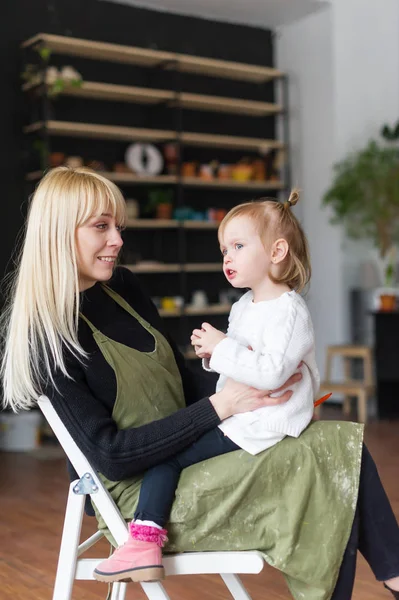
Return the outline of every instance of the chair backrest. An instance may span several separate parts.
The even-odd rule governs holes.
[[[126,541],[127,535],[127,526],[116,505],[109,493],[104,486],[96,471],[78,447],[53,407],[49,399],[45,396],[41,396],[38,401],[38,405],[78,475],[81,479],[86,473],[90,473],[97,487],[97,492],[90,494],[91,499],[102,516],[106,524],[118,545],[122,545]]]

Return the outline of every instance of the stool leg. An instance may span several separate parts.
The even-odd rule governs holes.
[[[345,382],[346,382],[350,381],[351,377],[351,359],[349,358],[344,358],[344,370]],[[345,416],[349,416],[351,412],[351,397],[346,395],[345,397],[344,395],[343,406],[343,413]]]
[[[368,351],[366,356],[365,356],[363,360],[364,370],[364,380],[366,385],[372,387],[374,378],[373,375],[372,359],[372,355],[371,351]]]
[[[358,417],[358,421],[365,424],[367,421],[367,394],[365,390],[362,390],[358,392],[358,401],[357,405]]]

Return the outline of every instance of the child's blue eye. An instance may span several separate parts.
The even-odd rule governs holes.
[[[237,243],[235,246],[237,250],[241,249],[243,246],[243,244]]]
[[[226,256],[227,255],[227,251],[228,250],[224,249],[221,251],[222,255],[222,256]]]

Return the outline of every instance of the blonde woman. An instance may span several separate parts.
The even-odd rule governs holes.
[[[127,521],[133,517],[144,472],[184,449],[232,415],[286,402],[292,396],[291,390],[278,399],[266,392],[229,380],[222,390],[207,397],[202,384],[194,380],[177,349],[166,337],[158,313],[133,274],[115,265],[122,245],[121,231],[126,217],[123,197],[116,186],[93,171],[60,167],[49,172],[40,183],[31,202],[24,243],[6,317],[2,373],[5,405],[15,410],[29,409],[44,392],[48,397],[80,448],[99,472]],[[287,438],[257,457],[238,451],[196,465],[183,471],[169,521],[167,551],[259,549],[267,561],[285,574],[293,597],[320,600],[350,598],[354,570],[353,555],[358,543],[377,576],[393,590],[399,589],[399,536],[396,523],[369,453],[362,451],[362,426],[319,422],[308,427],[298,439]],[[160,534],[150,542],[131,537],[119,552],[121,573],[113,573],[113,581],[128,576],[137,582],[163,577],[160,547],[167,540]],[[302,378],[296,374],[282,388],[287,389]]]

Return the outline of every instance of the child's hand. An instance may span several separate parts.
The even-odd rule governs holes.
[[[201,350],[200,346],[194,344],[194,339],[199,339],[197,336],[193,335],[192,335],[190,339],[191,339],[191,344],[193,345],[196,356],[202,359],[209,359],[211,358],[211,354],[203,352]]]
[[[191,344],[194,346],[196,354],[202,358],[210,358],[217,344],[224,339],[226,335],[209,324],[203,322],[201,330],[197,329],[193,330],[193,333],[191,337]]]

